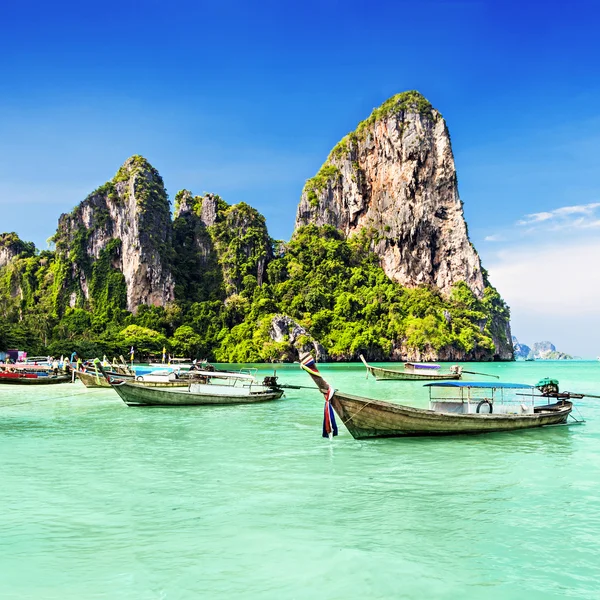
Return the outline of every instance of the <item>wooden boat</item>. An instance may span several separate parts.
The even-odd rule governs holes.
[[[180,376],[172,372],[154,372],[147,374],[138,376],[114,372],[103,369],[105,374],[100,370],[92,369],[88,371],[76,371],[76,375],[87,388],[110,388],[112,383],[117,383],[125,381],[148,387],[181,388],[186,388],[194,381],[203,381],[203,377],[190,375]]]
[[[178,388],[150,387],[144,384],[123,382],[112,386],[122,399],[129,406],[187,406],[210,405],[221,405],[264,402],[279,399],[283,394],[283,390],[260,385],[247,385],[239,387],[206,383],[191,383],[185,388]]]
[[[368,373],[372,375],[378,380],[459,380],[462,376],[462,371],[460,366],[454,365],[449,372],[445,373],[437,372],[440,367],[439,365],[414,363],[408,362],[404,364],[404,369],[402,370],[377,367],[368,364],[361,353],[360,358],[367,369]]]
[[[99,359],[89,360],[82,363],[77,362],[82,366],[74,370],[76,375],[87,388],[106,388],[111,387],[106,378],[108,376],[116,381],[131,380],[135,379],[136,374],[124,361],[121,356],[121,361],[119,364],[114,358],[111,364],[105,360],[101,362]],[[102,365],[102,370],[99,365]]]
[[[72,378],[71,375],[61,374],[56,375],[52,373],[50,374],[46,374],[41,372],[17,371],[12,372],[4,371],[0,373],[0,384],[31,385],[50,385],[71,382]]]
[[[113,382],[109,376],[105,377],[128,406],[180,406],[221,405],[264,402],[279,399],[284,393],[283,389],[277,385],[277,377],[266,377],[261,385],[253,375],[242,373],[210,372],[196,371],[187,380],[186,388],[179,388],[151,387],[148,383],[138,382]],[[184,382],[187,378],[181,378]]]
[[[497,383],[445,382],[426,384],[431,389],[449,388],[460,393],[454,398],[435,398],[430,394],[430,409],[424,409],[352,395],[332,389],[319,374],[314,360],[303,359],[303,366],[354,438],[359,439],[414,436],[443,436],[459,434],[475,434],[523,430],[553,425],[565,424],[573,408],[568,392],[553,397],[558,401],[535,407],[535,387],[523,384]],[[528,401],[508,402],[504,395],[506,390],[527,390]],[[553,395],[543,396],[547,401]],[[476,391],[484,393],[477,396]]]
[[[76,370],[75,373],[85,386],[89,388],[109,388],[110,384],[106,379],[106,378],[100,371],[96,372],[94,369],[85,371]],[[110,371],[105,371],[107,375],[117,381],[134,380],[136,376]]]
[[[565,423],[572,410],[572,403],[565,400],[555,404],[534,408],[533,414],[494,414],[448,413],[422,409],[376,400],[372,400],[342,393],[336,391],[331,401],[333,407],[354,438],[359,439],[387,437],[422,436],[434,436],[460,434],[474,434],[521,430]]]

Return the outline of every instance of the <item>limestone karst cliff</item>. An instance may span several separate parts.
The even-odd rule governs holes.
[[[36,353],[70,354],[75,348],[85,356],[127,353],[132,345],[138,354],[161,353],[165,345],[172,353],[226,362],[297,360],[299,352],[312,348],[321,360],[354,361],[362,353],[370,360],[511,360],[509,310],[490,283],[468,236],[456,185],[456,174],[445,122],[424,98],[412,92],[393,97],[336,146],[318,175],[307,182],[302,195],[294,234],[289,242],[277,242],[270,238],[263,215],[245,203],[229,204],[215,193],[197,196],[184,189],[176,194],[174,216],[160,174],[141,156],[130,157],[111,180],[86,197],[70,214],[60,216],[54,249],[39,252],[10,233],[0,237],[0,344],[26,348]]]
[[[478,298],[482,298],[485,285],[479,258],[469,239],[457,187],[457,177],[448,129],[442,116],[418,92],[405,92],[392,97],[335,146],[318,174],[306,182],[297,212],[296,227],[310,223],[331,225],[349,235],[365,229],[373,232],[373,250],[379,255],[383,269],[391,279],[408,286],[423,284],[433,285],[447,294],[456,281],[465,281]]]
[[[515,359],[527,359],[531,352],[531,347],[523,343],[520,343],[516,337],[512,335],[512,339],[514,351],[514,355]]]
[[[385,102],[334,147],[317,175],[306,182],[297,211],[296,229],[307,224],[330,225],[343,232],[346,237],[361,233],[367,235],[384,271],[392,280],[409,287],[424,285],[432,286],[448,297],[456,283],[464,281],[478,299],[482,299],[490,287],[478,255],[469,239],[461,201],[459,197],[456,171],[448,129],[440,113],[417,91],[400,93]],[[508,359],[512,357],[512,344],[508,319],[497,319],[492,325],[494,341],[499,358]]]
[[[68,295],[68,303],[72,306],[93,306],[96,295],[109,297],[115,306],[135,312],[140,304],[164,305],[174,299],[174,282],[170,269],[172,226],[169,201],[160,175],[143,157],[133,156],[126,161],[113,179],[93,192],[69,214],[64,214],[59,218],[58,230],[54,238],[58,258],[69,272],[64,274],[65,291]]]
[[[244,203],[230,205],[217,195],[193,196],[187,189],[177,193],[174,226],[174,244],[176,256],[176,278],[180,295],[188,298],[203,299],[209,296],[223,298],[240,292],[249,285],[261,285],[265,281],[266,267],[272,255],[272,241],[268,233],[264,217],[253,208]]]
[[[20,239],[16,233],[12,232],[8,233],[0,233],[0,268],[5,267],[11,263],[16,258],[20,256],[32,256],[35,252],[35,245],[30,242],[25,242]]]

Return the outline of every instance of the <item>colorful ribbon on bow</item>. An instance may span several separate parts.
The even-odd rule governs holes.
[[[332,439],[332,437],[338,435],[338,429],[333,408],[331,402],[334,395],[335,391],[329,384],[326,392],[323,392],[325,399],[323,426],[323,437]],[[310,355],[301,360],[301,368],[310,374],[323,380],[317,368],[315,359]]]

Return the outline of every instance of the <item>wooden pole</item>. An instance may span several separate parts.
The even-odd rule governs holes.
[[[326,395],[330,387],[328,383],[323,379],[317,369],[315,367],[315,371],[307,371],[313,381],[321,392]],[[300,358],[301,362],[311,354],[309,353],[303,354]]]

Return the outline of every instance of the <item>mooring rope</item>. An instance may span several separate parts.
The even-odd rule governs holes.
[[[586,422],[585,419],[582,414],[579,410],[577,406],[573,406],[573,407],[577,412],[580,418],[580,420],[576,419],[570,412],[569,416],[570,416],[578,423],[584,423]]]
[[[374,402],[376,402],[376,400],[370,400],[370,401],[364,404],[357,412],[352,415],[349,416],[348,419],[341,421],[344,425],[349,421],[355,417],[357,415],[365,408],[370,404]]]

